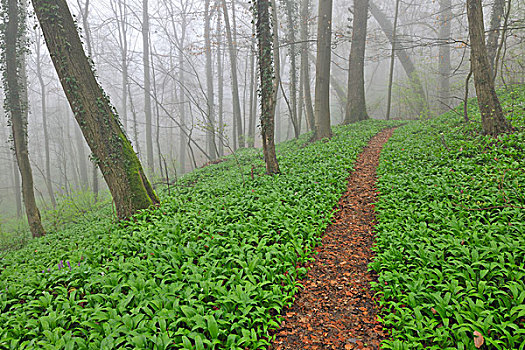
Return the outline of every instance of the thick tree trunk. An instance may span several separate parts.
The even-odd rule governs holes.
[[[419,114],[425,113],[428,109],[428,103],[423,86],[414,66],[406,50],[398,42],[396,50],[396,54],[412,84],[412,87],[418,98],[417,103],[416,112]],[[373,1],[370,1],[369,5],[371,13],[382,29],[388,39],[392,44],[394,43],[392,23],[388,20],[385,14],[377,7]]]
[[[21,66],[25,64],[24,56],[18,44],[18,40],[20,35],[20,13],[25,13],[25,10],[20,11],[19,7],[18,0],[8,0],[8,22],[5,28],[4,36],[5,44],[4,53],[5,71],[5,87],[8,112],[10,117],[15,153],[22,181],[22,193],[30,230],[33,237],[39,237],[44,235],[45,231],[41,223],[40,213],[37,207],[34,194],[32,170],[30,164],[28,152],[27,131],[27,103],[24,103],[23,98],[25,86],[20,86],[21,81],[27,81],[22,75],[22,70]],[[21,20],[25,21],[25,17]]]
[[[313,140],[320,140],[324,138],[330,138],[332,135],[330,123],[330,93],[329,89],[330,85],[331,51],[332,10],[332,0],[319,0],[318,26],[317,37],[317,51],[316,74],[315,97],[315,124]]]
[[[84,51],[71,14],[65,0],[33,0],[33,7],[42,28],[47,45],[57,72],[76,119],[103,175],[113,196],[117,212],[118,218],[126,218],[134,214],[137,210],[144,209],[159,201],[144,173],[142,166],[129,141],[123,131],[110,103],[109,99],[97,82],[94,74]]]
[[[471,62],[478,103],[481,113],[483,130],[485,134],[494,135],[511,131],[511,125],[505,118],[499,101],[494,88],[494,84],[492,72],[488,58],[485,43],[483,15],[481,0],[467,0],[467,11],[471,50]]]
[[[302,44],[301,45],[301,70],[306,116],[308,130],[311,131],[314,129],[315,120],[314,119],[314,112],[312,103],[312,99],[310,87],[310,66],[308,56],[308,38],[309,30],[308,26],[309,18],[309,12],[310,0],[302,0],[301,5],[301,21],[300,32]]]
[[[150,42],[149,38],[150,32],[148,6],[148,0],[143,0],[142,17],[143,59],[144,81],[144,105],[146,128],[146,153],[147,167],[149,171],[153,172],[155,171],[154,162],[153,147],[152,124],[151,89],[150,57]]]
[[[214,96],[213,79],[212,58],[212,54],[210,32],[210,25],[211,17],[209,9],[210,9],[210,0],[205,0],[204,16],[205,24],[204,32],[205,48],[206,71],[207,91],[206,95],[207,107],[206,134],[206,144],[207,152],[213,160],[216,159],[215,134],[215,109]]]
[[[366,109],[364,73],[364,63],[366,42],[369,0],[354,0],[354,16],[351,47],[349,61],[348,90],[347,105],[345,115],[344,124],[347,124],[368,119],[368,115]]]
[[[494,63],[499,43],[501,22],[504,15],[505,4],[505,0],[494,0],[494,3],[492,9],[490,21],[490,25],[487,40],[487,53],[489,62],[492,69],[494,72]]]
[[[452,0],[440,0],[440,15],[439,20],[440,24],[439,33],[439,39],[440,43],[439,50],[439,93],[438,98],[440,102],[439,110],[443,113],[448,110],[450,103],[450,84],[451,64],[450,45],[448,42],[451,36],[451,23],[453,15],[452,12]]]
[[[229,19],[228,10],[226,4],[226,0],[222,0],[222,4],[226,30],[229,49],[230,63],[231,74],[232,80],[232,91],[233,113],[233,117],[236,121],[236,136],[238,143],[239,148],[244,148],[245,144],[244,137],[242,133],[242,119],[240,105],[240,101],[238,84],[237,63],[236,43],[234,43],[232,32]],[[234,4],[232,1],[232,7]]]
[[[275,111],[274,86],[273,82],[274,78],[272,44],[272,33],[270,27],[269,0],[257,0],[256,4],[257,20],[256,25],[259,50],[259,60],[261,104],[261,132],[263,144],[263,149],[266,165],[266,170],[268,174],[278,174],[280,171],[276,156],[274,137],[274,117]]]

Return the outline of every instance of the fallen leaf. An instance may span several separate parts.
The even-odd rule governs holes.
[[[484,343],[484,339],[481,333],[477,331],[474,331],[473,336],[474,334],[474,343],[476,348],[480,348]]]

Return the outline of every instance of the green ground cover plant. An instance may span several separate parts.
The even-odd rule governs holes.
[[[469,116],[474,120],[469,124],[462,123],[461,108],[431,120],[413,123],[397,130],[384,149],[378,171],[380,200],[377,206],[378,214],[376,258],[370,267],[379,273],[379,281],[375,286],[384,307],[382,320],[392,331],[392,338],[384,343],[385,349],[474,349],[480,347],[488,349],[525,349],[525,100],[525,87],[516,87],[501,93],[501,100],[508,117],[516,128],[516,132],[495,138],[482,135],[478,108],[475,99],[469,102]]]
[[[83,223],[29,242],[23,249],[8,254],[0,262],[0,349],[100,349],[123,348],[160,349],[255,349],[268,345],[268,330],[278,326],[278,315],[284,306],[290,304],[297,289],[297,277],[307,272],[301,266],[312,254],[332,216],[332,209],[346,187],[345,181],[358,153],[371,137],[385,127],[396,125],[400,122],[368,121],[335,129],[332,141],[307,144],[309,134],[278,147],[278,157],[283,175],[265,176],[261,151],[247,149],[238,153],[236,158],[198,170],[186,176],[166,194],[160,207],[142,212],[126,222],[115,224],[108,213],[88,213]]]

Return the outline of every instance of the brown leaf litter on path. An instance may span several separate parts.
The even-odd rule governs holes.
[[[327,229],[314,261],[307,264],[309,271],[305,279],[299,281],[304,287],[298,292],[294,305],[284,310],[281,328],[275,331],[275,339],[269,348],[275,350],[292,349],[296,350],[319,349],[379,349],[380,343],[387,335],[377,320],[378,309],[374,300],[374,292],[370,290],[370,282],[377,280],[376,275],[367,270],[373,256],[371,248],[374,243],[374,234],[375,214],[374,207],[376,192],[376,172],[382,147],[391,136],[394,129],[387,129],[374,136],[358,158],[349,179],[347,191],[339,201],[336,214],[331,225]]]

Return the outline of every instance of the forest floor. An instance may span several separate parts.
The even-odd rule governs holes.
[[[275,331],[275,339],[271,348],[276,350],[289,349],[378,349],[386,334],[377,319],[378,309],[369,283],[378,279],[375,273],[367,270],[373,256],[375,213],[374,204],[376,200],[376,172],[382,147],[392,135],[394,129],[390,128],[377,134],[359,156],[349,179],[347,190],[337,204],[338,210],[331,225],[327,229],[314,261],[307,263],[309,271],[307,275],[300,283],[303,287],[296,296],[296,300],[292,307],[285,309],[281,328]]]

